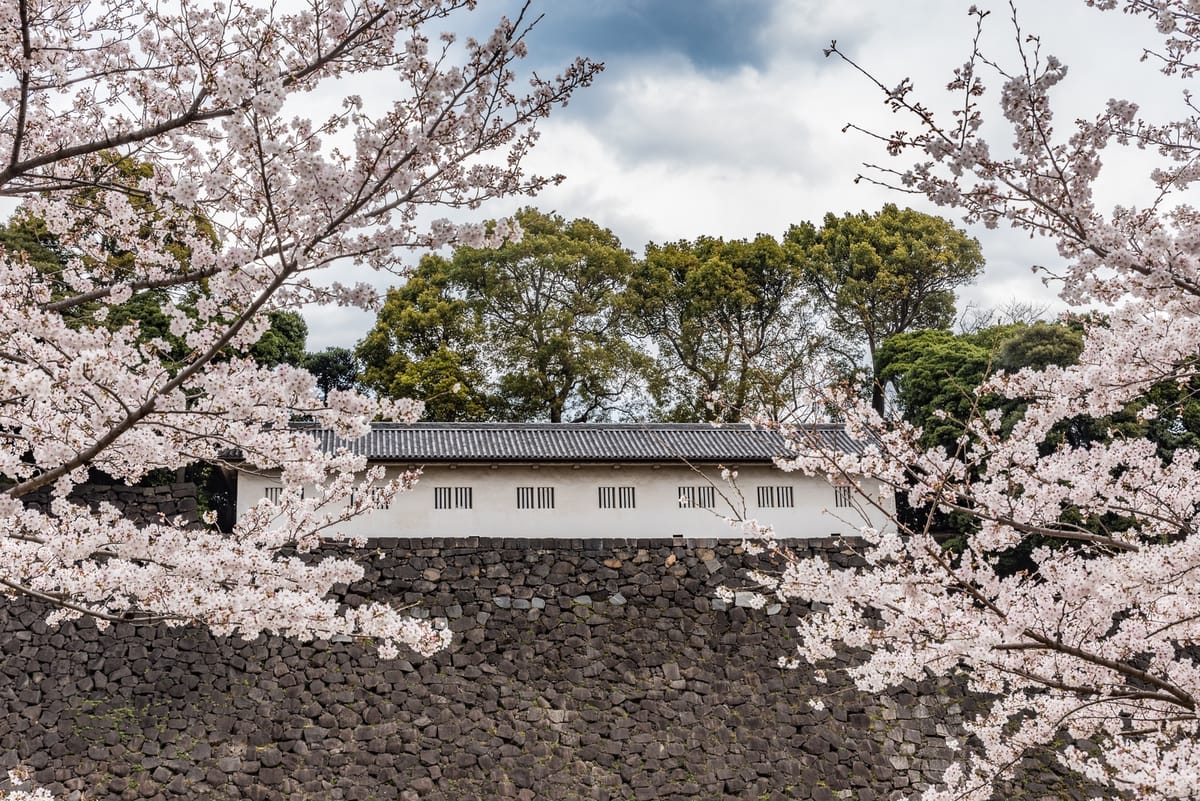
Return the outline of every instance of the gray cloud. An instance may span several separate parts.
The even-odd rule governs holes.
[[[569,218],[588,217],[612,229],[628,248],[640,253],[645,244],[708,235],[736,238],[763,232],[780,235],[789,223],[820,219],[825,212],[872,211],[889,201],[954,218],[954,212],[853,180],[865,160],[903,169],[904,162],[889,162],[879,142],[839,131],[850,120],[881,132],[913,127],[913,121],[885,110],[875,87],[847,66],[821,58],[820,49],[834,37],[865,66],[890,83],[911,75],[923,101],[947,111],[943,85],[970,51],[971,22],[959,0],[906,0],[902,3],[799,0],[543,0],[534,7],[546,16],[531,36],[529,67],[548,74],[581,54],[608,62],[600,80],[542,126],[543,137],[527,165],[534,172],[567,174],[568,182],[532,200],[525,198],[490,205],[473,216],[495,218],[529,202]],[[1163,118],[1177,108],[1179,85],[1159,81],[1150,65],[1136,64],[1141,45],[1154,42],[1153,31],[1119,14],[1101,14],[1078,3],[1019,3],[1025,32],[1043,34],[1043,53],[1056,53],[1075,69],[1056,97],[1063,136],[1076,116],[1091,117],[1110,96],[1131,96],[1163,106]],[[987,308],[1014,298],[1053,302],[1056,289],[1044,287],[1029,269],[1033,262],[1055,267],[1057,256],[1049,242],[1019,232],[971,230],[981,240],[989,266],[979,283],[963,291],[963,300]],[[312,347],[352,343],[364,334],[373,318],[340,309],[310,315]],[[1144,164],[1113,153],[1100,205],[1139,202],[1134,188],[1145,184]],[[983,42],[990,55],[1011,64],[1014,38],[1001,0],[987,0],[996,12]],[[1001,81],[992,75],[986,100],[991,142],[1000,152],[1012,138],[992,104]],[[483,3],[473,16],[481,30],[501,13],[514,14],[520,0]],[[381,286],[396,280],[386,275],[376,281]]]
[[[677,54],[700,70],[718,72],[734,70],[743,65],[762,66],[765,56],[758,44],[759,34],[771,19],[776,0],[556,0],[538,8],[544,15],[530,42],[540,63],[560,63],[578,54],[613,63],[623,63],[650,55],[658,57],[665,53]]]

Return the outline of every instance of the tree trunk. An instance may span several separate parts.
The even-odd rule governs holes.
[[[873,409],[880,417],[884,416],[885,395],[884,387],[877,378],[880,372],[876,354],[875,336],[868,336],[868,351],[872,370],[871,379],[871,401]]]

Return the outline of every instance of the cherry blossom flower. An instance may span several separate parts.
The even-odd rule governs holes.
[[[1088,325],[1079,364],[997,375],[979,390],[1020,401],[1024,410],[1006,432],[998,414],[976,416],[952,452],[918,446],[918,432],[901,422],[882,419],[849,392],[832,392],[851,434],[871,445],[859,456],[826,451],[794,431],[795,454],[780,466],[817,473],[843,484],[857,476],[875,476],[904,495],[911,509],[959,513],[976,521],[959,552],[944,549],[925,517],[896,519],[894,527],[862,529],[862,566],[846,569],[784,552],[779,595],[814,603],[799,625],[801,647],[785,657],[819,665],[844,645],[869,648],[869,656],[849,673],[860,688],[874,692],[933,673],[954,675],[991,705],[971,721],[957,760],[924,798],[982,800],[994,797],[996,777],[1010,771],[1028,751],[1066,742],[1051,753],[1089,782],[1141,800],[1193,798],[1200,778],[1200,665],[1194,648],[1200,637],[1200,452],[1184,447],[1167,454],[1151,439],[1113,431],[1090,442],[1054,441],[1052,431],[1081,414],[1097,418],[1134,407],[1141,422],[1177,418],[1178,407],[1143,405],[1146,392],[1157,385],[1191,386],[1200,349],[1200,219],[1188,195],[1200,177],[1200,125],[1190,101],[1178,120],[1146,121],[1135,102],[1112,100],[1090,120],[1055,121],[1052,91],[1068,84],[1067,68],[1022,32],[1013,62],[976,50],[947,86],[956,96],[955,111],[943,121],[933,106],[916,99],[911,83],[875,82],[888,106],[915,119],[911,130],[881,136],[892,156],[913,158],[911,168],[882,167],[864,177],[959,208],[970,222],[1014,227],[1054,239],[1063,261],[1059,284],[1064,301],[1103,309]],[[1123,9],[1131,25],[1148,21],[1163,37],[1162,48],[1144,53],[1168,75],[1188,80],[1200,73],[1200,17],[1196,3],[1183,0],[1087,0],[1102,10]],[[1146,178],[1151,200],[1145,207],[1101,208],[1093,190],[1097,181],[1125,147],[1156,153],[1159,161]],[[998,109],[1012,133],[1006,150],[982,140],[988,74],[996,78]],[[1022,569],[1003,569],[996,556],[1021,544],[1029,555]],[[867,74],[834,44],[827,52]],[[972,8],[980,26],[990,23],[987,12]]]
[[[54,603],[53,620],[91,614],[102,624],[119,619],[202,622],[218,633],[252,637],[269,630],[303,639],[346,635],[370,638],[386,658],[404,647],[427,654],[447,645],[449,633],[382,603],[342,610],[329,589],[361,578],[362,567],[344,559],[302,557],[327,540],[339,540],[346,520],[369,509],[353,488],[366,463],[348,453],[321,453],[312,435],[288,424],[300,416],[348,437],[362,432],[372,419],[415,420],[422,405],[333,391],[323,404],[310,374],[288,366],[266,369],[236,355],[266,331],[268,312],[315,302],[369,306],[378,300],[370,287],[322,283],[321,269],[348,262],[400,272],[407,252],[459,241],[481,242],[481,225],[419,224],[447,208],[474,208],[491,198],[530,193],[561,178],[526,174],[521,161],[537,138],[537,122],[592,80],[600,66],[580,58],[551,80],[520,72],[533,13],[499,19],[488,38],[458,42],[435,34],[475,6],[473,0],[323,0],[304,9],[239,0],[223,4],[107,0],[87,6],[62,0],[5,4],[0,32],[0,195],[20,201],[19,213],[44,219],[66,260],[60,273],[42,271],[19,252],[0,252],[0,585],[5,593],[31,595]],[[106,506],[94,511],[70,501],[70,492],[95,469],[132,483],[154,470],[205,462],[223,465],[236,450],[245,469],[277,472],[284,487],[279,502],[261,501],[227,534],[170,520],[137,526]],[[167,342],[142,339],[138,323],[109,325],[112,308],[148,288],[193,301],[188,307],[164,305],[171,335],[186,344],[186,356],[167,363]],[[394,99],[373,111],[356,94],[329,105],[328,91],[354,87],[356,79],[393,87]],[[416,477],[367,475],[386,495],[405,490]],[[314,120],[295,115],[320,92],[329,116]],[[34,492],[51,496],[45,509],[24,502]]]

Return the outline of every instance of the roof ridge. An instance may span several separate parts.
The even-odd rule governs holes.
[[[344,448],[373,460],[397,459],[414,463],[447,461],[480,462],[513,461],[555,462],[600,461],[638,462],[687,461],[700,463],[751,462],[771,463],[775,458],[789,456],[788,439],[803,443],[809,439],[846,452],[861,452],[863,444],[850,437],[841,426],[828,424],[809,425],[790,438],[777,430],[744,424],[714,425],[702,423],[432,423],[376,423],[361,437],[342,438],[330,429],[307,428],[328,451]]]

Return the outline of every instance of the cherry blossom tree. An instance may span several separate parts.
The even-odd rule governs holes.
[[[443,647],[449,635],[382,603],[340,610],[329,588],[362,577],[362,567],[346,560],[301,558],[369,502],[352,488],[365,462],[346,453],[321,454],[312,437],[288,425],[300,415],[347,435],[361,433],[373,418],[413,420],[421,405],[333,390],[323,402],[309,373],[287,365],[267,369],[239,356],[267,330],[270,313],[310,303],[373,304],[371,288],[321,279],[321,268],[345,264],[397,270],[406,250],[500,242],[513,230],[438,220],[439,209],[472,209],[491,198],[534,192],[559,178],[526,174],[521,163],[537,138],[536,122],[592,80],[601,65],[578,59],[555,78],[517,76],[534,18],[527,7],[479,40],[440,32],[474,9],[475,0],[310,0],[289,6],[244,2],[4,0],[0,4],[0,195],[15,200],[19,213],[43,220],[64,260],[61,270],[41,270],[20,251],[0,251],[0,579],[4,592],[48,600],[56,620],[72,617],[207,624],[217,633],[252,637],[267,630],[306,639],[344,634],[371,638],[386,657],[403,645],[426,654]],[[107,506],[94,511],[72,502],[71,493],[94,469],[133,483],[154,469],[222,461],[236,448],[248,470],[280,470],[284,489],[278,502],[260,501],[228,536],[171,520],[137,526]],[[187,303],[165,305],[171,336],[187,344],[183,360],[157,358],[170,346],[160,338],[139,336],[138,321],[105,326],[107,311],[148,289]],[[388,102],[348,93],[362,86],[388,87]],[[414,477],[385,482],[377,471],[367,476],[394,494]],[[33,493],[50,496],[45,505],[26,502]]]
[[[1168,383],[1185,389],[1195,375],[1200,344],[1200,213],[1188,202],[1200,173],[1200,111],[1185,92],[1182,116],[1162,123],[1144,119],[1133,101],[1112,100],[1092,118],[1061,124],[1053,117],[1053,97],[1068,69],[1020,29],[1013,9],[1016,52],[1010,63],[975,46],[949,84],[955,111],[943,118],[907,82],[875,82],[891,110],[908,117],[909,132],[875,134],[892,156],[914,158],[912,167],[881,165],[864,177],[960,209],[967,222],[1010,226],[1053,239],[1065,264],[1060,291],[1066,302],[1096,306],[1077,365],[997,374],[979,389],[1022,401],[1026,410],[1009,434],[995,412],[968,411],[963,435],[951,448],[922,449],[912,427],[885,421],[847,395],[841,398],[849,429],[872,444],[860,458],[826,451],[796,432],[796,458],[786,465],[850,480],[859,475],[881,477],[917,508],[965,513],[977,521],[960,554],[945,551],[926,523],[863,530],[865,567],[846,571],[788,554],[781,574],[758,577],[781,596],[821,602],[802,621],[797,659],[820,663],[839,644],[869,647],[869,656],[852,672],[859,686],[872,692],[928,673],[954,674],[991,705],[968,725],[960,756],[925,799],[989,799],[998,776],[1011,772],[1030,749],[1047,748],[1088,782],[1134,799],[1193,798],[1200,783],[1200,581],[1200,452],[1183,447],[1166,454],[1154,441],[1118,431],[1079,444],[1049,437],[1055,426],[1083,414],[1098,421],[1133,408],[1144,419],[1180,420],[1180,407],[1147,403],[1149,390]],[[1192,80],[1200,70],[1200,10],[1185,0],[1087,0],[1096,9],[1126,13],[1130,27],[1148,21],[1164,39],[1163,48],[1143,54],[1172,79]],[[1145,205],[1103,208],[1095,193],[1106,164],[1137,148],[1157,156]],[[1000,112],[1011,130],[1011,145],[984,141],[984,111],[995,81]],[[1036,538],[1026,570],[1003,571],[1000,556]],[[869,71],[834,44],[827,52],[870,77]],[[971,8],[981,27],[993,23],[986,12]]]

